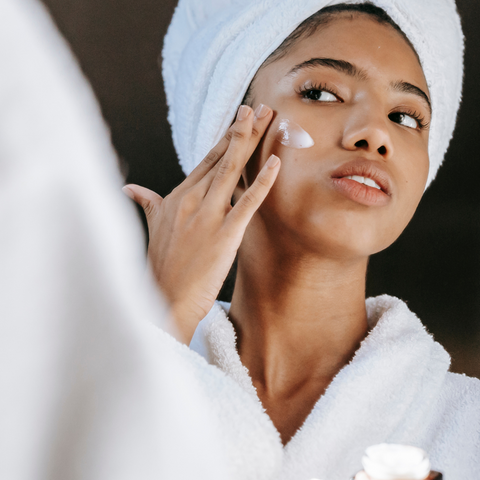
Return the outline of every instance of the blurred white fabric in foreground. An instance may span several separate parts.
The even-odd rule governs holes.
[[[121,191],[122,182],[106,129],[93,94],[42,6],[32,0],[0,0],[0,401],[0,478],[7,480],[106,480],[213,479],[226,478],[222,469],[222,450],[211,436],[211,420],[206,400],[194,388],[195,384],[184,360],[177,361],[174,350],[168,352],[169,342],[162,342],[165,312],[150,280],[145,274],[142,233],[132,207]]]

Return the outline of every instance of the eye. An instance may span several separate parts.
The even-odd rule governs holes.
[[[309,82],[304,84],[300,89],[296,90],[300,97],[307,100],[315,102],[337,103],[342,101],[337,94],[325,85],[320,83],[316,84]]]
[[[318,101],[323,102],[336,102],[338,101],[337,97],[333,94],[329,92],[324,90],[311,89],[304,92],[304,97],[310,100]]]
[[[390,120],[401,125],[414,129],[422,128],[423,124],[418,117],[419,116],[414,114],[410,115],[405,113],[399,112],[394,112],[388,115]]]

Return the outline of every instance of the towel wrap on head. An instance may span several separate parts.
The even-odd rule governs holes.
[[[163,74],[174,143],[183,170],[188,175],[226,132],[247,89],[256,72],[266,59],[300,23],[324,7],[342,3],[358,4],[366,2],[355,0],[180,0],[165,39],[163,53]],[[433,110],[429,142],[430,167],[427,185],[433,180],[446,152],[453,133],[462,93],[464,41],[459,17],[454,0],[374,0],[370,2],[385,10],[404,32],[414,47],[420,59],[430,92]]]

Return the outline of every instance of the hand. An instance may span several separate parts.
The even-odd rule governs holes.
[[[188,345],[198,324],[211,309],[234,260],[248,224],[272,187],[280,168],[280,159],[272,154],[252,184],[232,207],[231,200],[233,192],[241,176],[244,167],[256,148],[272,119],[272,109],[259,104],[254,114],[250,107],[240,106],[236,121],[223,138],[188,177],[164,199],[152,191],[137,185],[126,185],[123,191],[142,206],[146,214],[150,239],[148,255],[158,284],[170,303],[172,313],[182,340]]]

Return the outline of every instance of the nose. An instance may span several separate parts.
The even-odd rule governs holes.
[[[388,117],[378,109],[373,109],[359,108],[358,111],[352,113],[345,127],[341,145],[347,150],[353,151],[357,150],[380,155],[383,159],[387,160],[391,158],[394,152],[393,145],[389,130]]]

